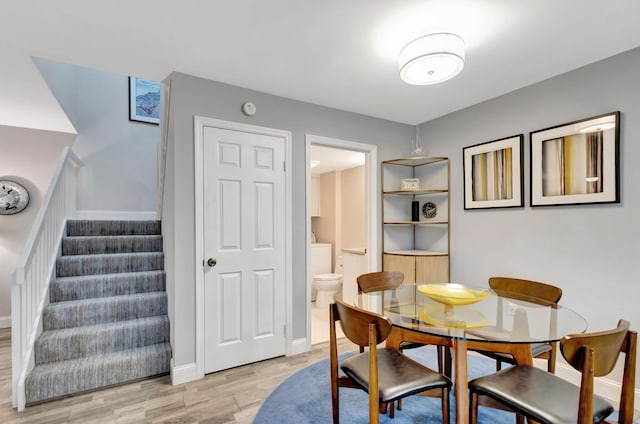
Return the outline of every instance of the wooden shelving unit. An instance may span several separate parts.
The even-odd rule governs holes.
[[[411,157],[383,161],[381,165],[382,170],[383,270],[403,271],[406,282],[449,282],[449,250],[450,246],[449,229],[450,224],[449,201],[449,159],[445,157]],[[402,179],[419,179],[419,188],[412,190],[401,190]],[[436,214],[432,217],[425,216],[423,209],[428,201],[436,206]],[[419,202],[419,218],[416,222],[412,220],[412,203],[415,201]]]

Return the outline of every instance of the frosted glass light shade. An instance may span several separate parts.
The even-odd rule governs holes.
[[[423,85],[436,84],[452,78],[462,71],[464,65],[465,49],[464,41],[457,35],[449,33],[436,33],[420,37],[407,44],[400,52],[399,67],[402,80],[412,85]]]

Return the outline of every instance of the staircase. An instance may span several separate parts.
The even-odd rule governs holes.
[[[26,379],[25,388],[27,405],[169,372],[171,353],[163,255],[159,221],[68,221],[66,234],[62,241],[62,255],[56,262],[56,278],[51,282],[49,291],[50,303],[42,312],[43,332],[36,341],[34,349],[35,366]]]

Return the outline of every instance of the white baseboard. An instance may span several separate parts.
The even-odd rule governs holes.
[[[171,380],[173,385],[177,385],[200,379],[201,378],[197,375],[197,371],[195,362],[179,366],[173,366],[173,358],[171,361]]]
[[[0,317],[0,328],[10,328],[11,326],[11,316],[3,316],[5,317]]]
[[[85,210],[77,210],[75,219],[92,220],[158,220],[156,211],[107,211]]]
[[[602,377],[595,378],[594,387],[594,393],[610,401],[617,409],[620,398],[621,382]],[[564,379],[578,386],[580,385],[580,374],[568,364],[562,363],[557,363],[555,374]],[[640,389],[636,388],[634,392],[634,405],[640,405]],[[546,370],[546,365],[542,368]]]
[[[287,353],[287,356],[290,356],[306,352],[310,350],[310,345],[305,337],[300,339],[292,340]]]

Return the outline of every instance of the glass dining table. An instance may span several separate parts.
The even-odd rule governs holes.
[[[586,332],[587,322],[580,314],[562,305],[550,304],[539,299],[497,292],[486,289],[472,289],[459,284],[429,284],[405,283],[392,290],[375,290],[357,295],[353,301],[355,306],[388,317],[394,325],[386,343],[387,347],[398,349],[403,341],[444,346],[450,348],[454,369],[454,386],[456,401],[456,423],[468,423],[468,388],[467,355],[468,349],[506,353],[512,355],[519,364],[533,364],[531,343],[559,341],[564,335]]]

